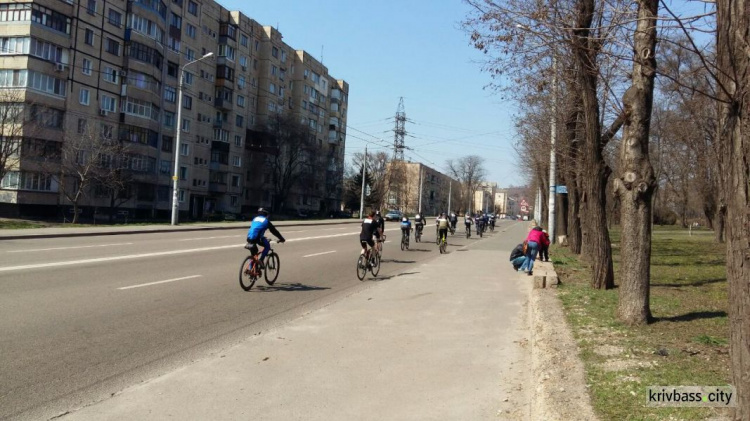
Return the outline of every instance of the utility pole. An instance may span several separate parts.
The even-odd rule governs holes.
[[[405,144],[404,140],[406,133],[405,126],[406,118],[403,97],[401,97],[399,103],[395,117],[394,140],[394,161],[404,161],[404,154]]]
[[[448,207],[448,212],[452,212],[451,203],[452,185],[452,180],[449,180],[449,188]]]
[[[365,146],[364,158],[362,164],[363,168],[362,175],[362,180],[361,197],[360,208],[359,219],[363,219],[364,202],[365,188],[366,175],[367,171],[366,172],[367,160],[367,146]]]
[[[422,201],[423,183],[424,179],[423,172],[423,168],[421,163],[420,165],[420,181],[419,186],[420,184],[419,191],[419,203],[418,207],[420,215],[422,212]]]
[[[555,147],[556,143],[557,107],[558,85],[557,68],[557,59],[553,53],[552,62],[553,77],[552,86],[552,92],[553,96],[552,101],[551,132],[550,164],[549,183],[550,188],[548,206],[548,231],[551,243],[555,243],[555,225],[556,211],[555,207],[556,203],[556,154]]]

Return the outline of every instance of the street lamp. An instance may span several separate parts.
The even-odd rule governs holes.
[[[549,177],[548,217],[548,232],[552,243],[555,243],[556,189],[556,161],[555,146],[556,142],[557,108],[558,83],[557,72],[557,61],[556,56],[553,52],[552,59],[552,70],[553,74],[552,85],[552,112],[550,124],[551,128],[550,168]],[[516,28],[532,33],[542,38],[549,38],[545,35],[537,32],[525,25],[517,24]]]
[[[178,223],[179,206],[178,197],[179,188],[178,184],[179,180],[179,164],[180,144],[182,104],[182,94],[184,83],[184,72],[186,67],[190,65],[212,56],[214,52],[209,52],[200,58],[189,62],[182,66],[180,74],[178,93],[176,131],[174,146],[174,158],[173,189],[172,206],[171,221],[171,225],[177,225]]]

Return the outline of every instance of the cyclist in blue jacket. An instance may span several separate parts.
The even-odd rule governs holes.
[[[403,236],[409,237],[412,227],[412,222],[406,216],[402,218],[402,219],[400,227],[401,227],[402,235]]]
[[[264,235],[267,229],[277,238],[279,243],[284,243],[285,239],[273,225],[269,219],[269,212],[262,207],[258,209],[258,215],[253,220],[247,236],[248,247],[252,254],[254,257],[258,252],[257,244],[261,244],[263,248],[260,259],[262,262],[268,253],[270,248],[270,244],[268,240]]]

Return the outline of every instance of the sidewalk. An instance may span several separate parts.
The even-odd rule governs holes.
[[[387,279],[365,277],[371,287],[275,329],[260,334],[181,369],[121,391],[113,397],[63,416],[63,420],[181,419],[346,420],[436,420],[529,419],[530,356],[528,346],[528,300],[532,282],[524,282],[506,261],[510,250],[499,235],[470,243],[465,249],[450,248],[448,254]]]
[[[178,231],[227,230],[246,228],[250,226],[251,221],[239,221],[235,222],[197,223],[189,223],[173,226],[168,224],[138,225],[92,226],[69,225],[65,227],[16,229],[0,229],[0,240],[68,237],[118,235],[152,233],[160,233]],[[274,225],[281,227],[315,225],[346,224],[358,224],[362,222],[356,218],[346,219],[300,220],[296,221],[274,221]]]

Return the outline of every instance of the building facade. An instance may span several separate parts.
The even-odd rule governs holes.
[[[455,208],[459,206],[460,190],[458,181],[424,164],[415,162],[396,162],[389,163],[387,170],[388,175],[394,174],[387,186],[386,206],[390,209],[396,209],[411,215],[420,210],[424,215],[436,215],[442,212],[449,212],[451,207]]]
[[[283,205],[279,209],[338,210],[341,200],[349,84],[330,75],[324,65],[311,56],[284,43],[280,31],[262,25],[239,11],[231,11],[210,0],[142,0],[120,1],[86,0],[36,0],[23,2],[0,0],[0,107],[22,110],[22,130],[8,130],[13,122],[1,121],[3,140],[19,142],[21,146],[0,184],[0,213],[7,215],[53,216],[71,203],[61,192],[73,191],[81,182],[50,168],[55,159],[62,169],[68,149],[84,137],[120,145],[117,170],[127,174],[126,184],[114,194],[102,181],[87,183],[79,204],[89,213],[115,206],[137,218],[166,217],[170,213],[175,156],[179,156],[177,193],[181,218],[200,219],[217,212],[232,214],[250,213],[259,206]],[[281,117],[307,127],[302,167],[316,176],[312,183],[294,181],[282,200],[276,190],[278,183],[271,166],[284,151],[270,127]],[[97,161],[105,167],[115,158],[100,151],[94,157],[79,153],[74,163]],[[182,103],[178,103],[182,75]],[[180,129],[180,143],[176,142],[176,130]]]

